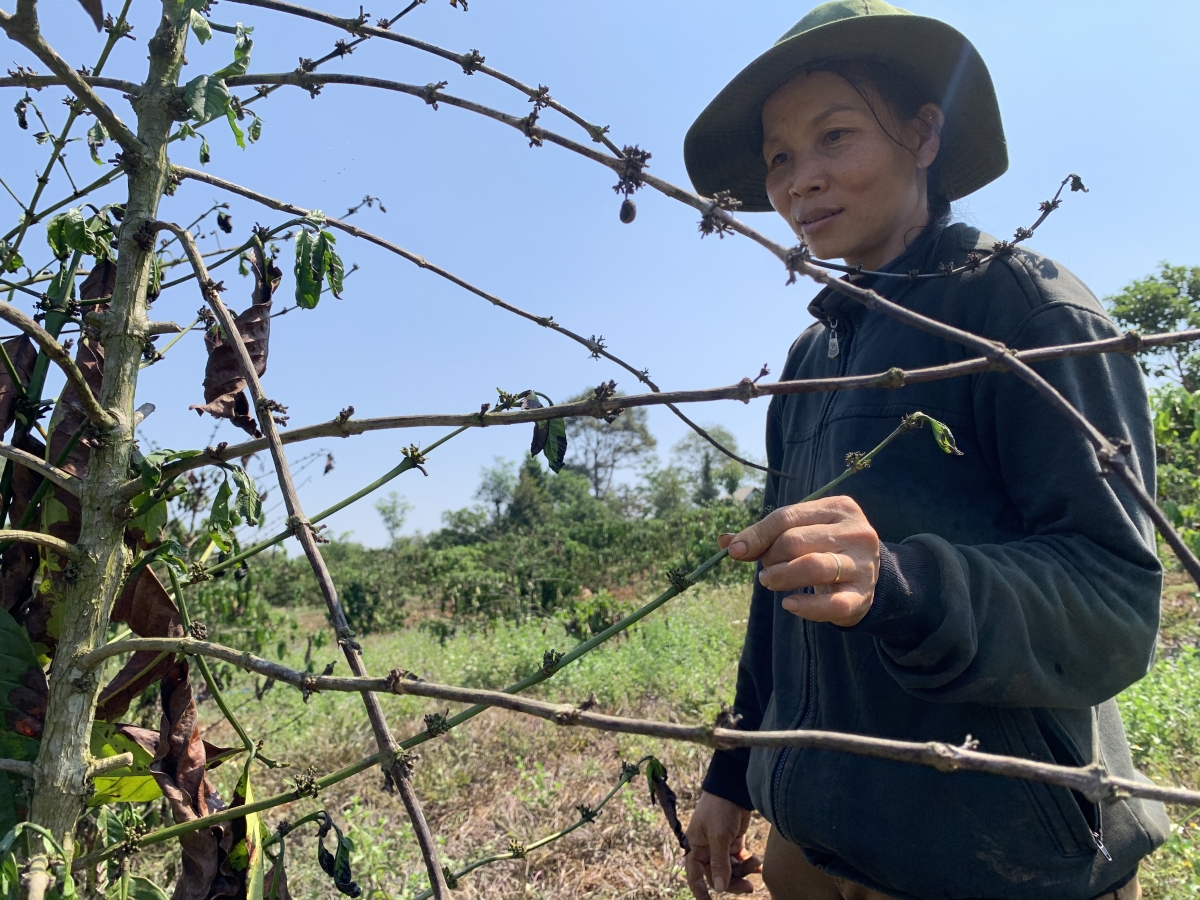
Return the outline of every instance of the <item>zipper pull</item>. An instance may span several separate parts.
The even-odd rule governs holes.
[[[836,329],[837,325],[836,320],[830,320],[828,327],[829,331],[828,346],[828,357],[832,359],[836,358],[840,352],[839,342]]]
[[[1113,858],[1104,843],[1101,834],[1097,831],[1093,831],[1092,834],[1097,847],[1106,859],[1107,861],[1112,862]]]

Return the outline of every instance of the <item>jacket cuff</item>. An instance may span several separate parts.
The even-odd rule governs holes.
[[[910,542],[898,544],[880,542],[880,568],[872,605],[865,617],[849,630],[865,632],[889,644],[908,649],[914,648],[938,628],[943,618],[941,599],[941,578],[935,555],[920,543]]]
[[[702,784],[702,789],[706,792],[730,801],[747,810],[753,810],[754,806],[749,793],[746,780],[749,758],[748,748],[736,751],[715,751]]]

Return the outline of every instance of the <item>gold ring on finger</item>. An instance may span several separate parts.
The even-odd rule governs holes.
[[[829,555],[833,556],[837,567],[835,576],[832,583],[836,584],[840,582],[843,572],[843,566],[839,555],[835,553],[830,552]]]

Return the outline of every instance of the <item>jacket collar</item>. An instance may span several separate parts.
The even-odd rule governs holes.
[[[882,268],[881,272],[902,272],[919,271],[923,273],[934,271],[935,259],[942,238],[951,226],[944,221],[928,225],[905,251]],[[867,310],[856,301],[827,287],[812,300],[808,307],[809,313],[828,327],[835,319],[848,318],[857,321]],[[872,275],[845,276],[843,280],[852,280],[858,286],[875,290],[889,299],[896,300],[911,287],[920,283],[909,280]]]

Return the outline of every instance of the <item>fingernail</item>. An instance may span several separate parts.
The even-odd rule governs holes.
[[[721,876],[714,876],[714,888],[719,892],[725,891],[726,887],[725,879]]]
[[[787,611],[794,613],[798,611],[799,607],[799,601],[793,597],[787,597],[782,602],[782,607]]]
[[[748,550],[747,544],[743,541],[738,541],[730,545],[729,550],[729,555],[735,558],[740,558],[746,554]]]

